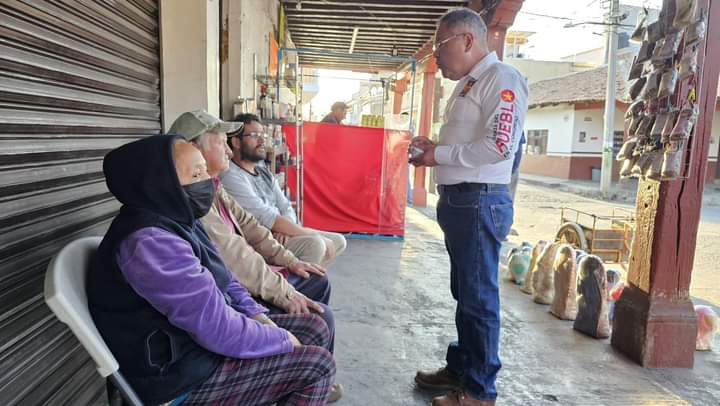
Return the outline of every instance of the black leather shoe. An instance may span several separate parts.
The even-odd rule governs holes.
[[[455,389],[457,390],[461,389],[461,384],[459,376],[445,367],[443,367],[435,371],[429,372],[418,371],[415,377],[415,381],[418,387],[431,390],[451,390]]]

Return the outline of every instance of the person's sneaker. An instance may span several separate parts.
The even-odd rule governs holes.
[[[327,400],[327,403],[332,403],[338,401],[343,396],[344,390],[342,385],[338,383],[334,383],[331,387],[330,389],[330,393]]]
[[[431,406],[495,406],[495,400],[481,400],[475,399],[461,391],[452,390],[445,395],[433,398],[432,401]]]
[[[420,388],[432,390],[444,390],[461,389],[461,383],[458,375],[451,371],[446,366],[435,371],[429,372],[417,371],[415,378],[415,382]]]

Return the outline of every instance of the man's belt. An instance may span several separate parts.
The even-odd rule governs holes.
[[[454,192],[458,193],[471,192],[475,192],[479,191],[486,192],[494,190],[507,190],[507,184],[483,183],[464,182],[460,183],[451,185],[439,185],[439,190],[446,192]]]

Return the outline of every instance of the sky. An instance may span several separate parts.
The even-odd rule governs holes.
[[[515,22],[509,31],[535,31],[525,50],[529,58],[541,60],[559,60],[563,57],[579,52],[604,46],[603,26],[594,25],[580,25],[570,28],[563,27],[568,23],[591,22],[602,22],[605,11],[602,6],[610,0],[525,0],[522,8],[516,17]],[[313,114],[323,116],[334,102],[340,100],[349,100],[354,92],[358,91],[361,81],[368,78],[369,74],[332,70],[319,70],[319,85],[320,91],[312,100]],[[660,8],[662,0],[620,0],[621,5],[645,6],[651,8]],[[624,21],[623,23],[633,25],[636,21]],[[305,116],[307,118],[308,107],[306,103]],[[352,79],[334,79],[339,77]]]
[[[318,81],[320,91],[311,101],[313,114],[322,117],[329,112],[333,103],[337,101],[347,101],[351,99],[353,94],[359,90],[361,83],[370,78],[370,74],[349,71],[345,71],[321,69],[317,71],[319,76]],[[306,105],[304,112],[306,118],[309,111],[309,105]]]
[[[558,60],[571,54],[604,46],[605,42],[602,26],[594,25],[580,25],[570,28],[563,27],[568,23],[591,22],[603,22],[603,16],[606,11],[603,7],[609,0],[525,0],[522,8],[516,17],[515,22],[509,31],[531,31],[535,33],[530,40],[525,50],[529,58],[541,60]],[[621,0],[620,5],[645,6],[652,8],[660,8],[662,0]],[[624,24],[634,25],[636,21],[623,21]],[[559,17],[564,19],[546,17],[544,16]]]

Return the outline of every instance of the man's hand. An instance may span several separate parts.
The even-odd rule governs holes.
[[[411,145],[415,146],[424,150],[429,147],[435,145],[435,143],[427,137],[423,136],[417,136],[419,137],[414,137],[411,141]]]
[[[285,307],[286,312],[290,314],[294,314],[309,313],[312,311],[319,313],[324,313],[324,309],[317,303],[299,292],[295,292],[294,296],[290,301]]]
[[[326,271],[322,266],[302,261],[297,261],[286,267],[288,271],[294,274],[306,279],[310,277],[310,274],[314,274],[320,276],[324,275]]]
[[[411,145],[420,149],[424,151],[424,153],[415,157],[410,159],[408,162],[415,166],[426,166],[431,167],[439,165],[434,158],[434,153],[436,146],[429,138],[423,136],[412,138]]]

